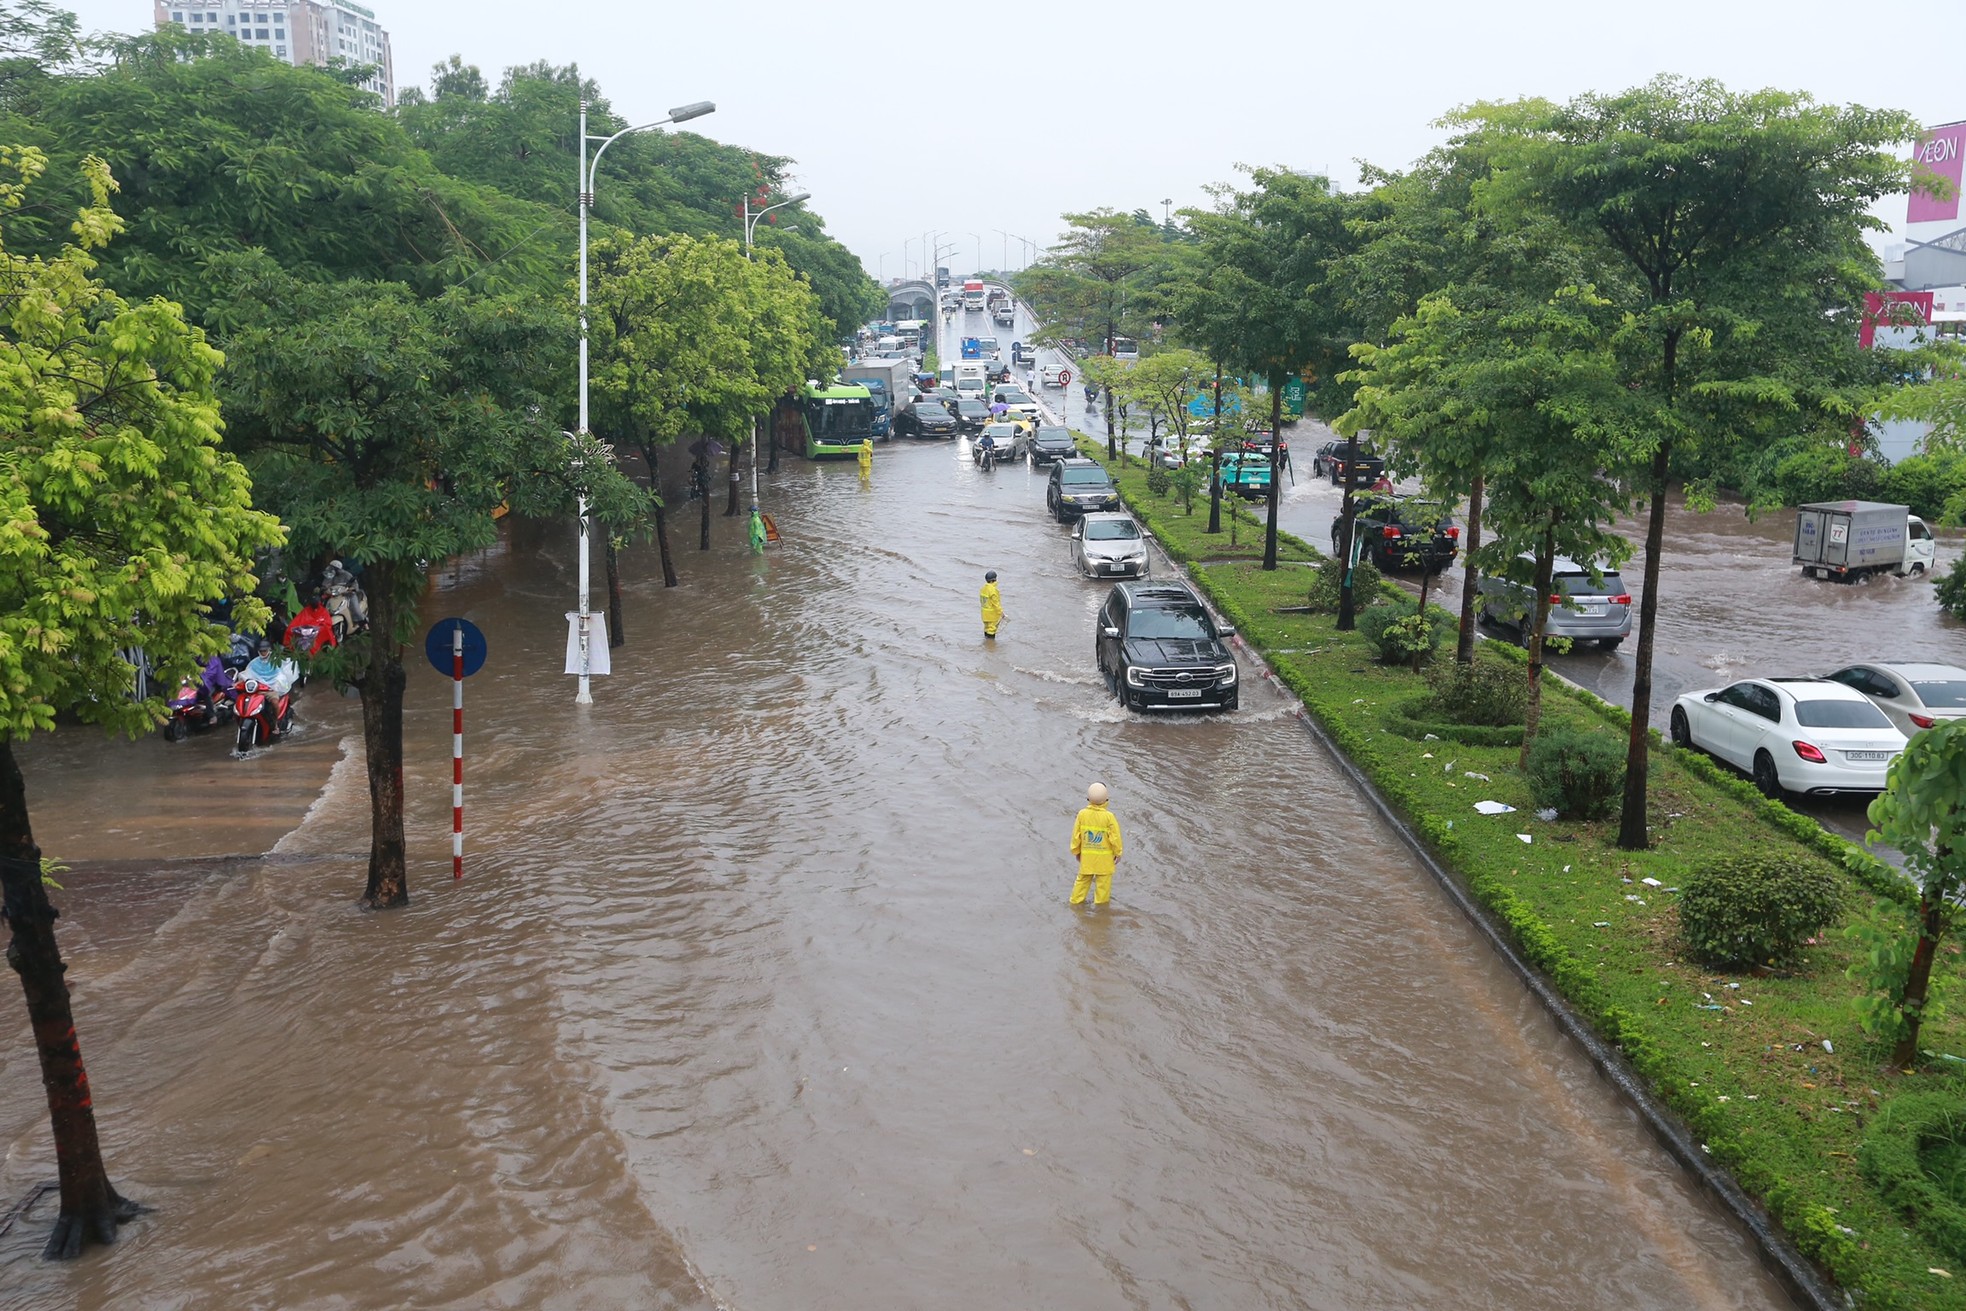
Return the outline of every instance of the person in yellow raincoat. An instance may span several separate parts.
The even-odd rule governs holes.
[[[999,625],[1004,617],[1000,594],[996,581],[998,574],[993,570],[986,572],[986,580],[979,593],[982,623],[986,639],[995,639]]]
[[[1088,891],[1093,891],[1093,904],[1098,907],[1108,903],[1113,872],[1122,852],[1122,837],[1116,817],[1107,809],[1108,791],[1103,784],[1094,782],[1087,790],[1088,804],[1077,813],[1069,851],[1079,860],[1079,869],[1069,902],[1075,907],[1084,904]]]
[[[863,479],[870,479],[873,459],[873,445],[871,439],[865,437],[859,447],[857,459],[860,475]]]

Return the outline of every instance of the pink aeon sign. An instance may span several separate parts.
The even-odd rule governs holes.
[[[1962,156],[1966,154],[1966,121],[1930,128],[1916,147],[1914,155],[1914,174],[1934,174],[1948,182],[1948,194],[1941,198],[1913,191],[1909,199],[1907,222],[1951,221],[1959,219],[1961,204]]]

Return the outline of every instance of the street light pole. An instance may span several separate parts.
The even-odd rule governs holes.
[[[800,193],[752,213],[749,207],[749,193],[743,197],[743,223],[745,259],[750,262],[756,223],[771,211],[810,199],[810,193]],[[759,457],[757,420],[754,415],[752,423],[751,481],[752,485],[751,503],[755,507],[759,505]]]
[[[1164,220],[1163,225],[1164,229],[1170,225],[1171,221],[1171,198],[1164,198],[1162,203],[1164,207]]]
[[[579,319],[578,372],[578,423],[576,439],[585,455],[589,434],[589,284],[587,263],[589,214],[592,205],[594,172],[606,148],[621,136],[681,122],[715,112],[714,102],[696,102],[672,109],[667,117],[654,123],[625,128],[605,138],[592,137],[587,133],[588,103],[583,96],[579,104],[580,143],[577,198],[579,259],[578,280]],[[578,670],[577,704],[590,705],[593,701],[591,690],[590,517],[589,501],[584,484],[577,492],[578,531],[577,612]],[[589,142],[601,141],[590,160],[587,154]]]
[[[981,271],[982,262],[982,253],[981,235],[972,232],[968,234],[974,238],[976,245],[976,260],[978,271]]]

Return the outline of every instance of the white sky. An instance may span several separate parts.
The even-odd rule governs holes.
[[[514,0],[364,0],[391,33],[397,85],[427,84],[429,66],[456,52],[496,82],[505,66],[537,59],[578,64],[632,122],[660,119],[670,106],[710,98],[720,109],[690,126],[723,141],[795,159],[797,187],[813,193],[812,207],[877,276],[921,267],[922,232],[943,229],[955,269],[1003,263],[1007,232],[1049,244],[1067,210],[1204,205],[1206,185],[1235,180],[1237,164],[1278,164],[1356,182],[1355,158],[1401,168],[1441,140],[1431,121],[1470,100],[1621,90],[1663,72],[1718,79],[1734,89],[1804,90],[1823,101],[1905,109],[1926,124],[1966,119],[1966,97],[1943,50],[1905,53],[1895,11],[1854,8],[1845,0],[1654,0],[1641,9],[1543,0],[1326,4],[1310,0],[1121,0],[1002,4],[633,3],[593,0],[564,6]],[[90,30],[135,31],[151,23],[149,0],[66,0]],[[1902,227],[1902,198],[1879,209]]]

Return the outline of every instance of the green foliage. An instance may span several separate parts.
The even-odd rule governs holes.
[[[1966,501],[1966,454],[1942,449],[1912,455],[1891,466],[1883,477],[1879,499],[1906,504],[1911,512],[1932,522],[1956,525],[1958,520],[1952,517]]]
[[[128,303],[97,280],[97,254],[123,229],[109,202],[117,184],[101,159],[89,158],[79,167],[89,198],[74,220],[71,243],[46,258],[0,247],[0,562],[0,734],[16,739],[51,728],[62,711],[129,733],[141,732],[164,718],[163,693],[225,644],[225,630],[207,617],[210,604],[251,593],[254,553],[281,542],[279,524],[252,506],[253,486],[244,466],[221,447],[215,378],[222,358],[169,302]],[[0,217],[6,236],[47,165],[39,150],[0,146]],[[156,695],[141,703],[131,699],[132,671],[121,650],[144,647],[157,662]],[[248,602],[236,612],[243,623],[264,622],[266,609]]]
[[[1432,666],[1425,673],[1431,691],[1429,708],[1437,715],[1468,725],[1507,726],[1523,724],[1528,700],[1527,684],[1520,670],[1504,664],[1478,658],[1470,663],[1451,662]]]
[[[1860,985],[1861,990],[1851,1003],[1863,1032],[1881,1042],[1895,1045],[1912,1031],[1901,1006],[1917,943],[1917,921],[1910,908],[1894,902],[1873,909],[1867,916],[1851,924],[1845,933],[1858,953],[1846,970],[1847,977]],[[1920,1012],[1935,1017],[1940,1013],[1938,993],[1928,993]]]
[[[1398,702],[1388,713],[1387,722],[1392,731],[1417,740],[1423,740],[1430,735],[1436,738],[1478,746],[1520,746],[1524,736],[1523,724],[1500,726],[1468,723],[1445,716],[1434,704],[1432,692]],[[1427,666],[1422,673],[1429,676],[1447,667],[1438,662]],[[1519,672],[1511,680],[1518,686],[1522,681]]]
[[[1193,461],[1183,462],[1179,468],[1169,472],[1169,484],[1180,503],[1184,515],[1192,513],[1193,499],[1207,480],[1205,470]]]
[[[1150,463],[1146,476],[1148,490],[1155,496],[1165,498],[1171,489],[1172,483],[1170,472],[1156,459]]]
[[[1960,1156],[1966,1151],[1966,1093],[1956,1085],[1898,1096],[1868,1121],[1857,1156],[1862,1173],[1891,1205],[1936,1248],[1955,1262],[1966,1261],[1966,1195],[1962,1195],[1959,1177]]]
[[[1945,610],[1956,618],[1966,621],[1966,556],[1961,556],[1937,581],[1935,588],[1935,598]]]
[[[1841,906],[1841,884],[1834,867],[1819,859],[1777,851],[1742,853],[1701,865],[1687,879],[1680,898],[1681,934],[1693,958],[1719,968],[1738,968],[1791,961],[1806,941],[1817,936],[1837,915]]]
[[[1886,475],[1884,466],[1871,458],[1850,456],[1842,444],[1814,443],[1786,455],[1775,465],[1770,478],[1769,492],[1782,504],[1791,506],[1810,502],[1843,499],[1875,499],[1881,495]]]
[[[1319,560],[1311,576],[1307,604],[1313,613],[1335,613],[1339,610],[1345,570],[1344,562],[1331,556]],[[1381,595],[1383,576],[1369,560],[1361,558],[1352,570],[1354,595],[1359,604],[1368,604]]]
[[[1553,725],[1539,732],[1529,749],[1526,771],[1532,798],[1539,809],[1554,808],[1562,819],[1600,820],[1612,812],[1624,786],[1626,761],[1623,743],[1608,734],[1579,731],[1564,725]]]
[[[1381,603],[1366,607],[1357,617],[1358,630],[1382,661],[1389,664],[1428,659],[1444,642],[1451,640],[1456,627],[1456,619],[1443,608],[1429,604],[1423,615],[1417,606],[1394,603]]]

